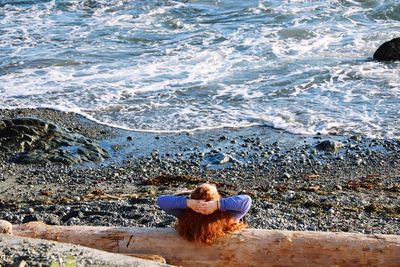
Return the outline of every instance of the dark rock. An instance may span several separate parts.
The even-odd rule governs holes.
[[[39,219],[39,217],[35,214],[28,214],[30,215],[26,215],[23,220],[23,221],[21,222],[26,223],[33,221],[38,221]]]
[[[329,152],[337,152],[343,145],[342,143],[335,141],[326,140],[321,142],[317,145],[314,147],[317,148],[319,150]]]
[[[373,56],[374,59],[381,61],[385,61],[400,60],[400,37],[391,40],[382,44],[376,51]]]
[[[108,152],[92,140],[81,135],[59,127],[57,125],[35,118],[17,118],[15,119],[6,119],[0,120],[0,150],[13,154],[12,161],[18,163],[38,163],[55,162],[67,164],[72,164],[82,162],[93,162],[100,161],[108,157]]]
[[[362,137],[359,135],[354,135],[349,138],[352,140],[353,140],[357,142],[361,142],[362,141]]]
[[[220,141],[224,141],[228,139],[227,136],[220,136],[218,140]]]

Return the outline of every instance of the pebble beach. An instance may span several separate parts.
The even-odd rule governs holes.
[[[53,123],[59,127],[94,140],[108,152],[108,158],[99,162],[90,162],[67,165],[49,161],[35,164],[13,163],[14,152],[2,152],[0,158],[0,218],[16,225],[38,220],[51,225],[92,225],[148,227],[172,227],[175,219],[161,211],[154,202],[158,195],[180,193],[184,195],[200,183],[211,182],[216,183],[222,196],[245,193],[252,197],[253,205],[245,220],[251,228],[318,231],[339,231],[372,234],[400,234],[400,201],[398,197],[400,188],[400,141],[390,139],[371,139],[360,135],[352,136],[296,135],[267,127],[256,127],[237,129],[222,128],[216,130],[166,134],[128,131],[98,124],[77,114],[45,109],[2,109],[0,113],[0,120],[16,118],[36,118]],[[20,258],[14,253],[8,253],[2,247],[3,263],[17,262]]]

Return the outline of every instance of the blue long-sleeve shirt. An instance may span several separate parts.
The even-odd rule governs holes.
[[[238,195],[230,197],[220,199],[220,210],[230,213],[236,220],[240,220],[249,211],[252,202],[251,198],[247,195]],[[178,217],[183,214],[183,213],[187,208],[187,198],[183,196],[164,195],[157,198],[157,202],[161,209],[163,210],[168,214]]]

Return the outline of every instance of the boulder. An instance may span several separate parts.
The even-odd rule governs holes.
[[[52,123],[35,118],[16,118],[14,119],[4,119],[0,120],[0,150],[12,155],[11,161],[18,163],[37,163],[56,162],[66,164],[72,164],[86,162],[94,162],[101,161],[108,157],[108,152],[94,141],[77,133],[74,133],[66,129],[60,127]]]
[[[376,51],[373,56],[374,59],[381,61],[387,61],[400,60],[400,37],[391,40],[382,44]]]

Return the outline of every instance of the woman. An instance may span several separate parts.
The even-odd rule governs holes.
[[[175,196],[171,195],[158,197],[157,202],[161,209],[170,214],[178,218],[177,223],[175,227],[180,235],[188,240],[208,244],[212,244],[218,238],[230,232],[245,228],[247,225],[238,221],[249,211],[251,204],[251,198],[246,195],[239,195],[225,198],[221,198],[215,186],[209,183],[205,183],[197,187],[191,194],[190,199],[182,196]]]

